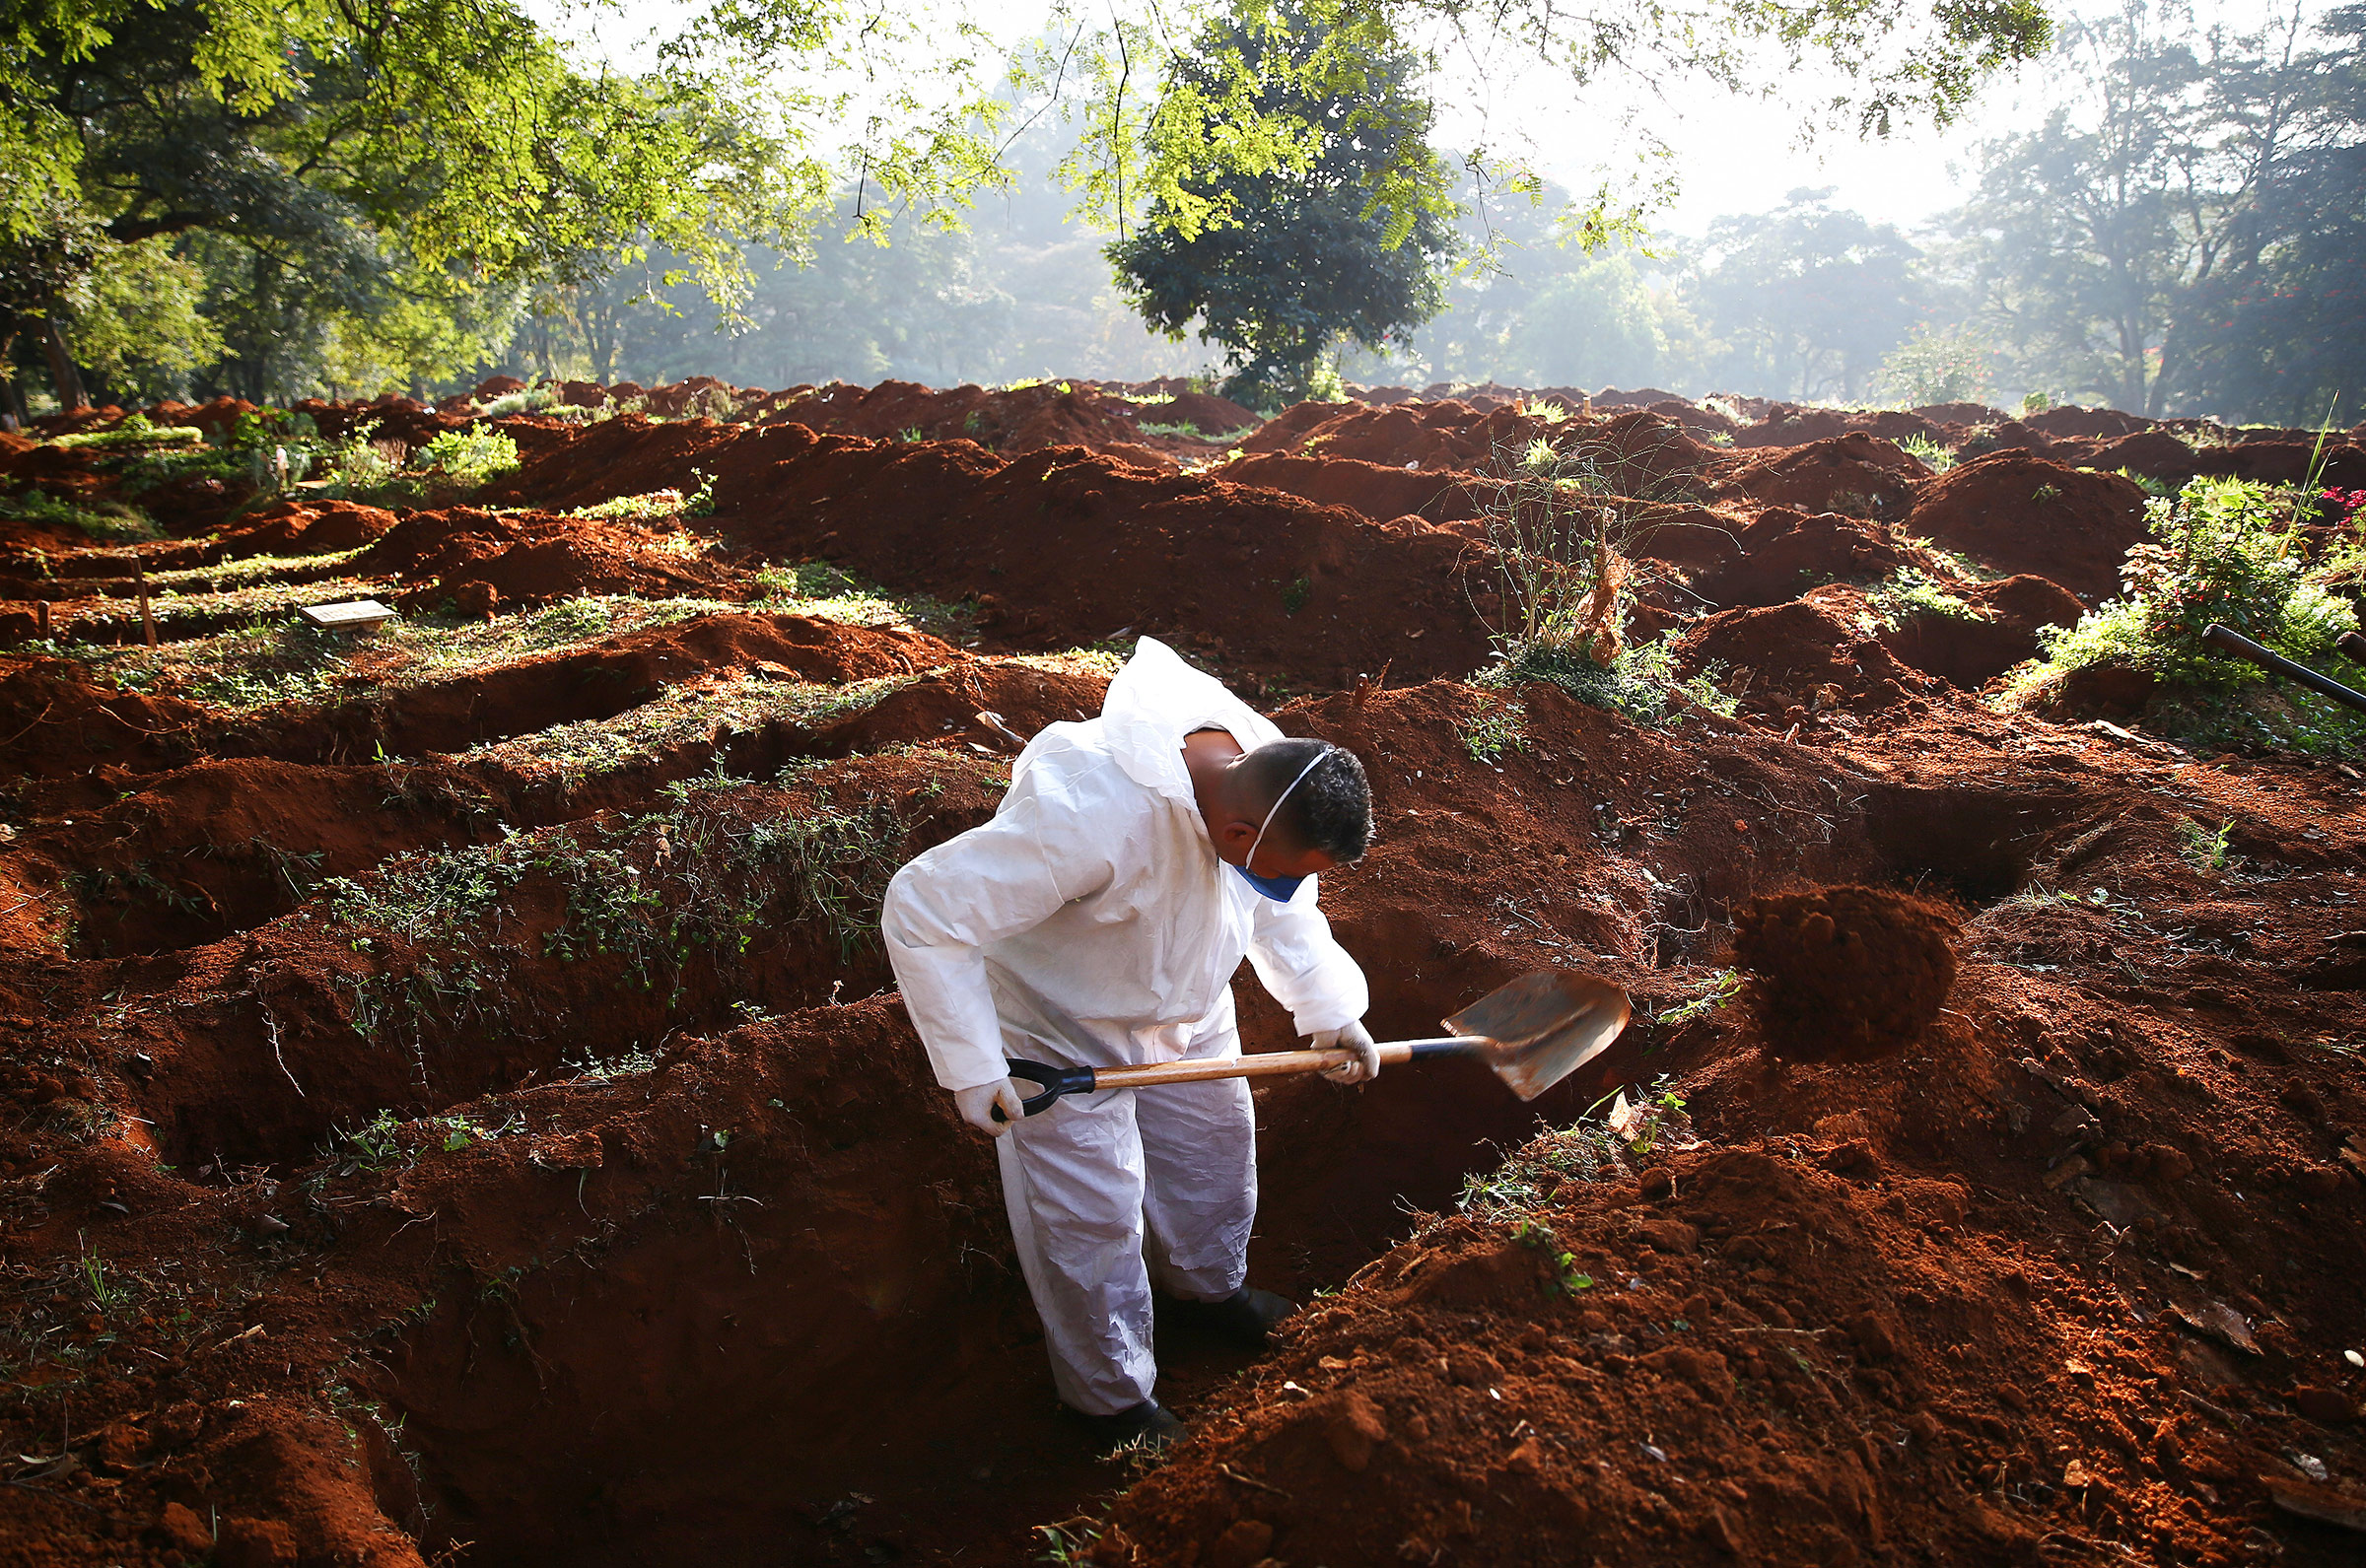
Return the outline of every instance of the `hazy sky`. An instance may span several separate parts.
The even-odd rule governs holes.
[[[2036,69],[1996,77],[1957,124],[1941,132],[1924,124],[1908,126],[1886,141],[1868,142],[1838,132],[1801,145],[1802,106],[1830,95],[1834,79],[1809,72],[1785,78],[1780,100],[1745,101],[1705,85],[1657,101],[1612,78],[1587,90],[1581,102],[1566,81],[1539,68],[1520,73],[1450,59],[1436,141],[1442,148],[1496,147],[1530,159],[1543,174],[1573,190],[1592,190],[1607,164],[1614,173],[1632,167],[1632,156],[1615,149],[1621,115],[1639,115],[1670,149],[1678,195],[1654,220],[1661,230],[1697,234],[1717,214],[1768,210],[1798,186],[1835,186],[1835,202],[1880,220],[1911,226],[1962,200],[1980,140],[2042,118],[2047,97]],[[627,65],[642,53],[651,31],[687,8],[681,0],[621,0],[621,12],[584,9],[581,0],[527,0],[530,9],[587,43],[592,52]],[[1001,38],[1019,40],[1043,28],[1049,0],[952,0]],[[2198,17],[2240,29],[2256,28],[2276,9],[2289,14],[2290,0],[2194,0]],[[2055,6],[2056,18],[2118,9],[2108,0],[2081,0]]]

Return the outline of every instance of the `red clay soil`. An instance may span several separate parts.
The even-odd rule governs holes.
[[[744,589],[744,576],[668,547],[684,542],[679,532],[661,532],[641,523],[457,510],[412,513],[350,564],[356,574],[397,573],[413,580],[400,597],[404,604],[431,608],[449,599],[466,613],[489,613],[503,605],[536,605],[588,593],[656,597],[681,596],[737,597]]]
[[[1921,486],[1905,528],[2005,573],[2030,573],[2053,579],[2092,606],[2119,591],[2121,565],[2128,548],[2144,539],[2143,491],[2131,481],[2114,474],[2090,473],[2017,451],[2001,451],[1962,464]]]
[[[1351,509],[1371,521],[1386,524],[1409,516],[1431,525],[1480,516],[1486,492],[1494,487],[1476,478],[1375,463],[1354,458],[1273,453],[1241,457],[1220,470],[1224,482],[1282,491],[1321,505]]]
[[[1785,1060],[1863,1062],[1891,1057],[1921,1041],[1936,1021],[1955,978],[1957,919],[1941,905],[1891,889],[1850,886],[1760,897],[1734,910],[1734,958],[1747,977],[1742,999],[1770,1056]]]
[[[1783,506],[1767,510],[1729,535],[1732,549],[1719,564],[1695,575],[1688,585],[1701,599],[1717,608],[1783,604],[1821,583],[1838,580],[1872,582],[1910,567],[1936,576],[1945,570],[1928,551],[1904,541],[1890,525],[1838,511],[1807,514]]]
[[[727,560],[664,549],[666,535],[458,508],[379,521],[307,504],[147,548],[150,570],[319,550],[349,528],[419,591],[442,576],[520,569],[574,544],[567,568],[513,581],[521,596],[582,582],[611,555],[660,574],[624,585],[669,595],[668,566],[715,573],[691,586],[727,598],[750,566],[824,557],[899,592],[975,600],[987,651],[793,616],[710,612],[433,681],[364,654],[329,701],[236,715],[176,695],[113,691],[71,659],[0,658],[0,1561],[168,1565],[904,1561],[1015,1564],[1047,1548],[1034,1525],[1100,1562],[2354,1562],[2366,1095],[2344,1042],[2366,1035],[2366,960],[2353,927],[2363,821],[2347,771],[2201,758],[2113,729],[1995,712],[1964,694],[2007,644],[2076,610],[2046,576],[1965,584],[1889,527],[1748,503],[1683,510],[1649,552],[1692,577],[1884,576],[1913,564],[1991,618],[1887,630],[1858,587],[1829,583],[1686,625],[1680,667],[1718,673],[1742,716],[1690,708],[1644,729],[1548,686],[1461,684],[1485,660],[1465,584],[1485,546],[1395,516],[1058,448],[819,436],[795,423],[517,422],[537,456],[479,500],[556,510],[714,477]],[[1193,1425],[1182,1448],[1148,1469],[1095,1459],[1053,1404],[984,1141],[961,1132],[892,996],[870,925],[885,872],[1000,797],[1009,746],[974,716],[991,708],[1021,733],[1091,711],[1102,693],[1089,664],[1000,656],[1150,629],[1362,757],[1374,783],[1377,840],[1323,901],[1371,985],[1382,1039],[1430,1033],[1477,995],[1547,966],[1596,972],[1627,988],[1636,1021],[1612,1050],[1532,1106],[1468,1062],[1392,1070],[1354,1090],[1310,1079],[1258,1090],[1264,1143],[1256,1281],[1312,1304],[1254,1363],[1170,1324],[1160,1333],[1161,1397]],[[1905,889],[1960,903],[1953,990],[1848,980],[1863,903]],[[1838,1065],[1782,1059],[1781,1019],[1945,998],[1930,1026],[1895,1055]],[[663,697],[711,725],[589,771],[542,736]],[[1650,467],[1684,405],[1538,432],[1611,445],[1647,480],[1715,478],[1731,459]],[[2075,545],[2045,501],[1997,493],[1959,514],[2050,576]],[[1426,450],[1494,423],[1524,430],[1510,388],[1398,405]],[[1792,939],[1757,961],[1822,1000],[1718,1006],[1719,978],[1772,929]],[[802,719],[731,709],[752,679],[868,682]],[[1915,418],[1966,443],[2096,440],[1924,409]],[[1783,894],[1841,906],[1831,942],[1787,924],[1751,926]],[[1287,1018],[1252,983],[1238,998],[1251,1049],[1293,1043]],[[790,395],[681,382],[664,401],[762,413]],[[57,578],[111,592],[123,556],[75,548]],[[1983,469],[2069,470],[2014,455],[1915,483],[1924,504]],[[1615,1133],[1586,1108],[1621,1084],[1644,1110]],[[1474,760],[1474,727],[1507,721],[1515,740]]]
[[[1946,591],[1972,606],[1974,617],[1915,612],[1880,633],[1881,643],[1900,660],[1965,690],[1976,690],[2040,652],[2042,628],[2075,626],[2085,610],[2073,594],[2047,579],[2025,574],[1993,581],[1948,585]]]
[[[1857,517],[1895,519],[1903,517],[1913,503],[1916,486],[1930,475],[1926,466],[1892,443],[1858,431],[1770,454],[1745,458],[1726,475],[1723,488],[1730,494],[1812,512],[1835,511]]]
[[[716,476],[717,519],[736,547],[777,561],[824,557],[871,579],[953,598],[976,594],[981,628],[1003,648],[1063,648],[1131,630],[1178,638],[1249,685],[1268,676],[1299,684],[1344,685],[1390,667],[1409,678],[1477,669],[1487,652],[1458,575],[1474,546],[1453,536],[1395,537],[1349,512],[1209,477],[1150,473],[1073,446],[1033,452],[1008,462],[967,442],[916,444],[814,435],[792,423],[734,432],[644,424],[627,416],[594,427],[565,451],[522,469],[501,492],[555,509],[600,493],[632,494],[673,483],[695,465]]]
[[[1726,610],[1692,624],[1679,641],[1678,665],[1689,674],[1722,667],[1724,686],[1739,696],[1743,712],[1777,723],[1791,723],[1826,710],[1863,714],[1903,703],[1933,688],[1931,678],[1900,661],[1876,637],[1857,631],[1850,623],[1860,611],[1861,597],[1839,590],[1820,590],[1811,598],[1767,607]]]
[[[1160,466],[1165,460],[1143,443],[1133,405],[1067,382],[993,392],[973,385],[940,392],[912,382],[889,381],[868,388],[833,385],[781,404],[773,419],[800,424],[813,431],[891,440],[971,441],[1009,455],[1054,446],[1088,446],[1140,465]]]

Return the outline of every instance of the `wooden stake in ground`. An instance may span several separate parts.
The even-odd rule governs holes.
[[[50,636],[50,612],[49,601],[42,599],[35,601],[36,611],[37,637],[45,642]]]
[[[158,643],[143,559],[134,552],[135,576],[144,634],[144,643],[147,648],[154,648]]]

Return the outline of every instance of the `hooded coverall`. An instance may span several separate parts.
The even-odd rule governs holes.
[[[914,858],[890,883],[881,930],[905,1002],[942,1088],[955,1091],[1004,1079],[1007,1057],[1097,1068],[1239,1055],[1230,981],[1244,955],[1304,1035],[1355,1023],[1369,1005],[1364,975],[1332,936],[1310,876],[1287,905],[1258,893],[1215,852],[1181,750],[1193,730],[1222,728],[1246,751],[1284,737],[1274,724],[1147,637],[1110,686],[1100,718],[1048,725],[1013,763],[1011,787],[992,820]],[[1253,1108],[1246,1082],[1232,1079],[1068,1096],[996,1140],[1008,1210],[1023,1273],[1042,1320],[1060,1399],[1085,1414],[1112,1414],[1149,1398],[1153,1385],[1151,1279],[1183,1299],[1221,1300],[1242,1285],[1256,1201]]]

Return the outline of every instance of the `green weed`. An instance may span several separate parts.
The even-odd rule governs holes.
[[[1956,466],[1958,461],[1957,453],[1928,435],[1916,434],[1900,440],[1896,443],[1903,451],[1921,462],[1934,473],[1944,473]]]
[[[2224,871],[2233,861],[2230,852],[2232,820],[2224,821],[2214,831],[2190,818],[2180,818],[2178,828],[2181,854],[2204,874]]]
[[[33,487],[12,500],[0,500],[0,517],[30,522],[72,526],[93,539],[106,543],[131,544],[163,538],[163,530],[139,509],[119,502],[104,501],[85,504],[66,501]]]
[[[1739,994],[1741,979],[1736,970],[1729,968],[1720,971],[1701,984],[1689,998],[1664,1010],[1658,1015],[1657,1022],[1667,1025],[1681,1026],[1720,1010]]]
[[[1917,618],[1977,621],[1989,619],[1989,614],[1956,594],[1918,569],[1911,566],[1899,569],[1890,579],[1866,591],[1867,602],[1883,629],[1893,630]]]
[[[1548,1267],[1547,1295],[1570,1299],[1593,1287],[1594,1279],[1577,1268],[1574,1254],[1563,1247],[1551,1226],[1535,1218],[1524,1218],[1513,1224],[1512,1235],[1514,1240],[1538,1253]]]
[[[1527,750],[1526,710],[1522,703],[1493,692],[1477,692],[1469,712],[1459,727],[1464,748],[1474,761],[1492,766],[1506,753]]]

